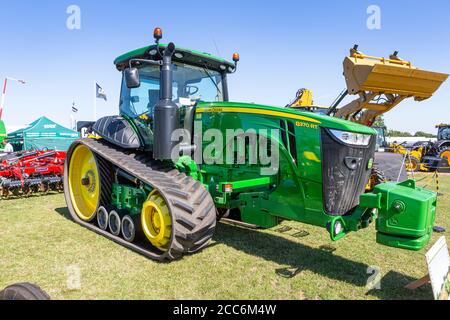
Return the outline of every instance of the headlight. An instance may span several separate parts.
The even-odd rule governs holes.
[[[339,235],[340,233],[344,231],[344,229],[342,223],[340,221],[336,221],[336,222],[334,226],[334,232],[335,236]]]
[[[335,138],[346,144],[358,146],[368,146],[370,142],[372,135],[356,133],[330,129],[330,131]]]

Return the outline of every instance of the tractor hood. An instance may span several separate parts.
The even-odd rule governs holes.
[[[301,111],[293,109],[281,107],[234,102],[213,102],[209,103],[200,103],[197,109],[201,112],[221,112],[244,113],[273,117],[286,118],[319,125],[320,127],[352,132],[366,134],[376,135],[376,131],[369,127],[352,122],[328,116],[305,111]]]

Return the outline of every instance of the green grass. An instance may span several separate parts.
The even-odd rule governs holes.
[[[153,262],[130,251],[69,221],[63,195],[51,195],[45,197],[0,201],[0,288],[13,283],[26,281],[37,283],[55,299],[432,299],[431,286],[426,286],[414,292],[403,289],[408,283],[427,274],[424,252],[412,252],[380,246],[375,241],[375,231],[373,226],[367,230],[351,234],[335,244],[331,242],[325,230],[292,222],[283,224],[298,230],[308,231],[310,235],[302,238],[291,237],[292,231],[283,234],[274,230],[256,231],[220,224],[212,245],[200,253],[170,264]],[[449,230],[443,235],[449,236],[450,226],[450,176],[441,177],[441,192],[445,195],[440,197],[437,224]],[[366,284],[369,277],[368,270],[370,266],[379,267],[381,278],[381,290],[367,290]],[[78,267],[81,273],[81,289],[70,290],[67,283],[71,265]],[[433,186],[430,175],[418,175],[421,185]],[[432,239],[433,243],[442,235],[435,234]]]

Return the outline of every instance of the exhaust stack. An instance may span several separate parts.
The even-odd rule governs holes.
[[[172,57],[175,51],[175,45],[171,42],[164,51],[161,69],[160,90],[160,100],[156,105],[154,111],[154,132],[153,155],[156,160],[167,160],[171,159],[173,150],[177,143],[171,141],[172,134],[177,129],[179,129],[180,121],[180,114],[178,106],[172,101],[172,90],[173,74]]]

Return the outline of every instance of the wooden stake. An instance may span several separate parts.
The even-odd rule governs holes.
[[[411,283],[404,287],[407,289],[413,291],[430,283],[431,281],[430,276],[429,274],[424,277]]]

